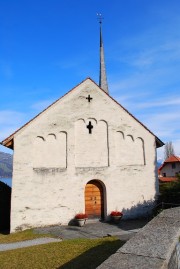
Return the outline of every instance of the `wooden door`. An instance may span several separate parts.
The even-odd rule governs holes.
[[[104,216],[104,207],[103,190],[102,186],[98,181],[94,180],[93,180],[89,182],[88,182],[85,189],[85,211],[88,216],[88,218],[103,218]]]

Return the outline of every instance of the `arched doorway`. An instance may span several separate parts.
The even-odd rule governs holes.
[[[104,193],[102,184],[99,181],[95,180],[91,180],[86,184],[85,191],[85,212],[88,216],[88,218],[98,218],[103,219],[104,217]]]

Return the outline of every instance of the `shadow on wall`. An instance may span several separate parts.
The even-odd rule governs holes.
[[[11,188],[9,186],[2,182],[0,182],[0,230],[5,230],[10,229],[10,216],[11,198]]]
[[[158,202],[159,186],[158,176],[157,171],[157,160],[155,155],[154,162],[154,176],[155,178],[154,183],[155,195],[154,199],[145,201],[144,202],[140,202],[136,204],[131,206],[131,208],[123,208],[122,211],[124,216],[123,219],[131,219],[142,218],[146,218],[151,219],[154,215],[154,209],[156,206]],[[146,179],[149,180],[149,178]],[[143,193],[142,194],[143,196]]]
[[[127,208],[123,208],[122,211],[124,216],[123,219],[131,219],[148,217],[149,218],[153,213],[153,208],[155,207],[156,203],[157,202],[153,200],[149,200],[147,201],[142,202],[144,203],[139,203],[135,205],[128,209]]]
[[[156,208],[156,206],[157,202],[153,200],[147,200],[149,201],[145,201],[142,203],[139,202],[139,203],[135,205],[130,208],[123,208],[122,210],[123,216],[122,220],[135,220],[144,219],[145,221],[145,223],[154,217],[154,208]],[[70,220],[68,224],[70,226],[77,226],[77,222],[74,218]],[[110,215],[108,215],[107,220],[108,223],[113,224],[114,224]],[[88,219],[87,222],[88,224]],[[120,222],[121,224],[121,221]]]

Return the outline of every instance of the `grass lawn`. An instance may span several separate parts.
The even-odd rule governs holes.
[[[49,234],[37,234],[33,233],[33,229],[29,229],[21,232],[20,232],[9,234],[2,234],[0,231],[0,244],[3,243],[9,243],[16,242],[20,241],[29,240],[42,237],[55,237]]]
[[[99,265],[123,245],[123,242],[113,237],[105,237],[107,238],[95,239],[84,239],[68,240],[56,243],[53,243],[14,250],[4,252],[0,252],[0,268],[5,269],[51,269],[55,268],[68,269],[95,269]]]

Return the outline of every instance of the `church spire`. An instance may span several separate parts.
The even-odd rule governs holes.
[[[100,66],[99,81],[99,85],[105,92],[109,94],[108,87],[106,72],[105,64],[104,49],[102,35],[102,19],[101,14],[97,14],[98,16],[99,21],[100,25]]]

